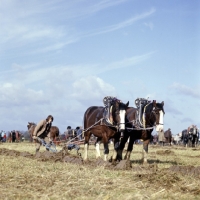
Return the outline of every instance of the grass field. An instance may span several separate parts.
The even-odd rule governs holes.
[[[132,168],[128,170],[118,170],[114,168],[107,168],[104,166],[95,166],[95,152],[93,144],[90,146],[89,155],[90,162],[81,164],[76,164],[68,162],[55,162],[55,160],[38,160],[35,156],[35,148],[34,144],[28,143],[4,143],[0,145],[0,199],[83,199],[88,200],[93,199],[106,200],[113,199],[117,200],[132,199],[185,199],[189,200],[194,199],[200,199],[200,169],[197,167],[200,166],[200,148],[188,148],[173,146],[171,147],[167,146],[163,147],[150,145],[149,150],[149,165],[143,166],[141,162],[142,150],[142,145],[135,145],[131,157],[131,164]],[[11,153],[13,149],[17,152],[28,152],[34,155],[28,157],[20,156],[19,153],[13,156],[5,154],[5,149]],[[76,151],[72,150],[69,154],[76,155]],[[83,146],[80,151],[83,155]],[[40,151],[45,151],[43,146]],[[61,150],[60,146],[57,150]],[[112,144],[110,148],[112,151]]]

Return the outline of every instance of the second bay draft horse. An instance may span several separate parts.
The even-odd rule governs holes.
[[[96,158],[100,157],[99,143],[102,138],[104,145],[104,158],[105,162],[107,160],[107,156],[109,152],[108,143],[111,138],[120,137],[121,131],[122,133],[125,129],[125,120],[126,110],[128,106],[129,102],[125,103],[127,104],[122,103],[119,99],[114,98],[109,102],[111,106],[107,107],[97,106],[92,106],[87,109],[84,115],[84,138],[85,136],[84,149],[85,153],[84,156],[84,160],[87,160],[88,156],[89,140],[92,134],[98,138],[98,139],[95,145],[96,149]],[[118,156],[117,155],[117,152],[115,152],[114,157]],[[115,144],[115,139],[114,142]]]
[[[129,107],[127,110],[126,125],[126,129],[124,133],[124,137],[121,140],[118,152],[118,157],[120,161],[122,158],[122,152],[129,137],[129,141],[126,154],[125,155],[124,159],[129,160],[130,160],[130,156],[132,151],[134,142],[138,139],[142,139],[143,141],[143,163],[147,163],[148,146],[151,138],[151,134],[153,130],[153,129],[156,125],[156,131],[158,131],[163,128],[163,120],[165,112],[164,111],[164,102],[158,103],[154,100],[151,103],[149,100],[143,99],[136,99],[136,104],[138,108]]]

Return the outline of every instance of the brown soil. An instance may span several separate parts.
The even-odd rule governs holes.
[[[16,156],[21,156],[29,158],[38,160],[39,161],[45,162],[49,161],[54,162],[64,162],[76,164],[81,165],[87,165],[95,167],[98,166],[103,166],[108,169],[119,170],[132,170],[136,171],[140,170],[141,172],[142,167],[136,168],[132,168],[132,164],[131,161],[127,160],[123,160],[119,162],[115,163],[112,163],[104,160],[100,158],[94,161],[89,161],[91,160],[85,161],[83,161],[82,157],[77,155],[78,156],[73,155],[65,148],[63,148],[60,152],[54,153],[53,153],[49,151],[41,152],[37,152],[36,154],[32,154],[28,152],[21,152],[14,150],[10,150],[5,148],[1,148],[0,151],[0,155],[13,156],[18,157]],[[151,170],[156,168],[152,165],[146,165],[149,166],[148,171],[153,171]],[[146,168],[143,169],[146,171]]]
[[[40,152],[35,153],[37,154],[32,154],[28,152],[21,152],[14,150],[10,150],[5,148],[1,148],[0,151],[0,155],[13,156],[15,157],[20,156],[32,159],[35,159],[39,161],[45,162],[49,161],[54,162],[64,162],[76,164],[81,165],[87,165],[96,167],[97,166],[103,166],[108,169],[119,170],[132,170],[133,172],[137,172],[137,177],[141,178],[146,177],[151,183],[152,179],[151,181],[152,172],[155,176],[157,176],[157,172],[159,171],[159,175],[163,174],[160,171],[161,171],[165,174],[162,175],[162,183],[163,181],[163,176],[166,176],[166,174],[170,174],[166,182],[177,181],[178,181],[178,178],[176,178],[176,174],[186,175],[195,177],[196,178],[200,178],[200,166],[196,167],[192,166],[182,166],[174,165],[168,168],[163,169],[163,170],[158,170],[158,168],[157,163],[136,166],[132,167],[131,161],[127,160],[123,160],[117,163],[113,164],[109,162],[107,162],[101,159],[98,159],[94,161],[83,161],[82,157],[77,155],[77,156],[70,154],[66,148],[63,148],[60,152],[56,153],[48,152],[50,151]],[[173,156],[174,152],[170,150],[160,150],[156,153],[162,155],[167,155],[169,154]],[[146,175],[150,173],[150,177],[148,176]]]
[[[156,151],[157,154],[162,155],[174,155],[175,154],[174,151],[170,150],[166,149],[168,150],[160,150]]]

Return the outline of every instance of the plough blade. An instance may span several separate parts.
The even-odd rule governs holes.
[[[48,144],[45,142],[45,140],[38,137],[39,138],[37,138],[39,142],[41,142],[42,145],[47,149],[52,152],[57,152],[55,144],[52,142]]]

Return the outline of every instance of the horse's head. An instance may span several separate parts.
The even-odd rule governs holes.
[[[164,113],[165,115],[164,108],[164,101],[163,101],[160,103],[156,103],[156,100],[153,100],[153,109],[155,113],[156,117],[156,131],[160,131],[161,129],[164,130]]]
[[[160,103],[156,103],[156,102],[154,99],[152,103],[149,102],[144,106],[143,111],[143,122],[145,126],[149,126],[151,127],[155,125],[156,125],[156,131],[163,130],[163,117],[165,112],[164,111],[164,102]]]
[[[119,132],[123,132],[125,129],[125,121],[126,111],[129,104],[129,101],[125,104],[118,100],[119,99],[114,99],[116,100],[113,100],[112,105],[113,105],[112,110],[112,115],[114,123],[118,125],[119,129]]]
[[[28,126],[27,124],[28,131],[30,129],[33,124],[32,122],[28,122]]]
[[[33,126],[34,128],[36,126],[36,124],[32,122],[28,122],[28,126],[27,124],[28,131],[32,133]]]

